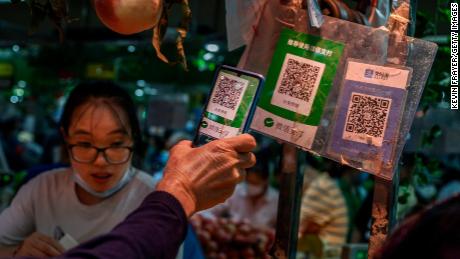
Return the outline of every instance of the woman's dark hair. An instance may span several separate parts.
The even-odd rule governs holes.
[[[382,248],[380,254],[376,257],[380,259],[395,258],[424,258],[429,259],[460,258],[460,195],[456,195],[423,211],[408,218],[388,239]]]
[[[123,89],[115,83],[108,81],[94,81],[90,82],[85,82],[81,83],[74,88],[69,95],[62,114],[59,125],[67,135],[74,111],[81,105],[87,102],[92,98],[98,98],[107,99],[108,103],[115,105],[122,109],[126,114],[134,143],[134,150],[138,149],[142,144],[142,137],[134,103],[129,94]]]
[[[255,165],[247,170],[248,173],[253,173],[258,175],[263,179],[268,179],[269,177],[269,172],[268,161],[264,158],[262,157],[258,154],[256,154],[257,160]]]

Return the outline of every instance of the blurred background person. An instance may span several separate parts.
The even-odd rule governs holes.
[[[337,163],[324,159],[317,165],[320,172],[311,182],[309,186],[303,194],[301,203],[299,225],[299,238],[304,238],[306,243],[303,249],[308,250],[317,256],[324,256],[327,258],[339,258],[341,254],[341,248],[347,241],[350,219],[345,197],[340,188],[338,180],[342,173],[342,169]]]
[[[218,217],[223,217],[231,219],[236,222],[246,222],[251,225],[261,227],[265,227],[274,228],[276,224],[277,210],[279,192],[269,185],[269,172],[266,161],[261,157],[256,154],[257,160],[256,165],[253,167],[248,169],[245,181],[237,186],[233,195],[224,203],[204,212],[204,215]]]

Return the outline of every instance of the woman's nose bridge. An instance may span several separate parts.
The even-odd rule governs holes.
[[[98,149],[97,151],[96,158],[94,162],[96,164],[107,164],[109,163],[106,158],[105,151],[104,149]]]

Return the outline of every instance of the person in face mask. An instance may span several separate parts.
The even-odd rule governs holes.
[[[254,167],[247,169],[246,180],[237,186],[234,193],[226,202],[201,213],[202,216],[207,217],[228,217],[237,222],[244,221],[256,227],[264,227],[275,228],[277,213],[279,192],[269,185],[269,170],[267,165],[268,163],[261,157],[256,155],[257,159],[256,165]]]
[[[132,164],[136,151],[139,146],[141,134],[134,104],[129,95],[121,88],[109,82],[82,83],[72,90],[65,105],[60,122],[60,128],[70,159],[70,168],[62,168],[46,172],[31,180],[20,189],[10,206],[0,214],[0,255],[10,255],[14,253],[19,256],[56,256],[71,247],[97,236],[108,232],[119,223],[131,212],[138,207],[146,196],[154,190],[155,184],[151,176],[135,168]]]
[[[262,166],[260,165],[250,169],[247,174],[246,180],[243,184],[244,190],[242,190],[246,192],[246,196],[251,200],[251,202],[255,203],[262,197],[267,193],[269,187],[268,180],[268,171]]]

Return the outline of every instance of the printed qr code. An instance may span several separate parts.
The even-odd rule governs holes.
[[[243,92],[245,84],[243,82],[230,78],[226,76],[221,76],[220,80],[219,80],[212,98],[211,101],[213,104],[217,104],[229,109],[234,110],[237,108],[238,103],[240,99],[240,96]]]
[[[347,119],[345,130],[347,132],[359,134],[364,134],[376,138],[383,138],[386,126],[391,103],[391,99],[378,97],[355,93],[353,92],[348,110]]]
[[[320,80],[319,76],[320,74],[320,67],[293,59],[289,58],[287,62],[287,65],[282,73],[280,84],[278,89],[278,93],[288,95],[306,102],[310,102],[313,97],[314,89],[317,84],[317,80]]]

